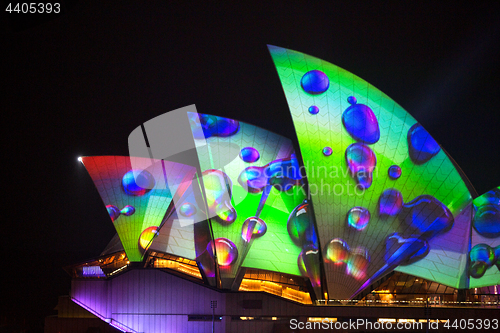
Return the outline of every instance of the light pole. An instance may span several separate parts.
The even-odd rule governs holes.
[[[213,314],[212,312],[212,333],[214,333],[215,316],[215,310],[217,307],[217,301],[215,300],[210,302]]]

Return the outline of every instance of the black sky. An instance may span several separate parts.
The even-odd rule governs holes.
[[[500,10],[496,2],[420,2],[338,1],[314,2],[285,1],[260,5],[182,2],[175,4],[166,1],[70,2],[62,2],[63,14],[51,16],[3,13],[1,41],[4,58],[2,63],[3,99],[3,192],[2,247],[4,287],[0,312],[9,316],[41,318],[52,313],[59,294],[68,294],[70,278],[62,270],[62,266],[98,255],[114,233],[99,196],[83,166],[76,159],[82,155],[128,155],[127,137],[132,130],[149,119],[179,107],[196,104],[198,111],[234,118],[260,126],[296,140],[286,101],[266,44],[281,46],[309,54],[333,63],[363,78],[393,98],[420,122],[457,162],[480,194],[500,184],[500,114],[498,99],[500,95]]]

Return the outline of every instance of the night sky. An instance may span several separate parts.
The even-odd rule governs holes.
[[[1,41],[4,59],[1,63],[3,126],[2,252],[1,316],[27,321],[32,331],[40,330],[44,316],[54,314],[58,295],[68,294],[71,280],[61,267],[99,255],[115,232],[91,178],[76,157],[94,155],[128,155],[127,139],[131,131],[149,119],[187,105],[196,104],[198,112],[230,117],[266,128],[297,141],[284,95],[266,44],[276,45],[306,53],[335,64],[366,80],[395,100],[423,125],[459,164],[479,194],[500,185],[500,108],[500,10],[495,1],[473,2],[431,2],[424,6],[419,2],[400,1],[383,5],[378,1],[329,1],[312,5],[297,1],[278,2],[266,5],[232,6],[218,3],[173,5],[166,1],[75,2],[63,1],[60,15],[3,13]]]

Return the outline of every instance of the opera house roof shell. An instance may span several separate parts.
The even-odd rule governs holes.
[[[152,252],[181,257],[193,263],[205,283],[217,288],[238,290],[245,269],[256,269],[302,277],[309,283],[315,299],[351,299],[388,273],[395,271],[419,277],[455,288],[466,289],[500,284],[500,187],[478,196],[462,172],[446,152],[414,118],[387,95],[352,73],[320,59],[298,52],[274,46],[268,46],[289,106],[299,146],[296,152],[291,140],[259,127],[235,120],[197,112],[193,105],[164,114],[137,127],[129,137],[130,156],[97,156],[81,158],[105,205],[120,242],[115,248],[122,248],[130,262],[144,262]],[[106,274],[98,270],[88,274]]]

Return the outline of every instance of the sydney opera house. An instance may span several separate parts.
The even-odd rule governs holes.
[[[59,317],[48,320],[46,330],[94,332],[298,332],[307,329],[306,323],[331,323],[332,327],[356,330],[341,324],[362,318],[368,323],[442,323],[459,318],[485,319],[498,326],[500,271],[500,187],[479,195],[452,158],[413,117],[384,93],[350,72],[315,57],[279,47],[268,46],[286,97],[299,145],[294,147],[291,140],[254,125],[197,111],[194,105],[166,113],[137,127],[129,136],[130,156],[91,156],[79,158],[93,181],[117,233],[101,254],[90,260],[64,268],[72,277],[70,296],[59,303]],[[79,316],[78,326],[69,324]],[[426,325],[412,331],[426,331]]]

